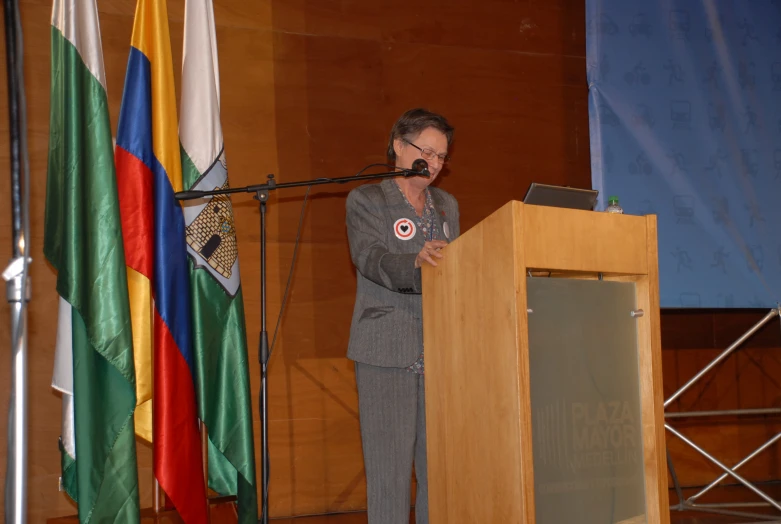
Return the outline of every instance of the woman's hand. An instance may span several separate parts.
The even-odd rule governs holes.
[[[418,254],[415,260],[415,268],[420,268],[424,261],[435,267],[438,266],[434,258],[440,259],[444,256],[440,253],[440,249],[446,246],[448,242],[436,240],[425,243],[423,248]]]

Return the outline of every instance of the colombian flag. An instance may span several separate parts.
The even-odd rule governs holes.
[[[185,241],[185,224],[183,210],[173,194],[183,189],[174,82],[166,4],[165,0],[138,0],[135,17],[118,128],[115,156],[126,259],[138,386],[139,417],[148,412],[148,399],[152,397],[153,435],[143,420],[138,420],[138,433],[153,443],[154,475],[186,524],[207,523],[207,509],[196,407],[190,319],[189,269]],[[154,369],[154,396],[151,390],[150,369]]]

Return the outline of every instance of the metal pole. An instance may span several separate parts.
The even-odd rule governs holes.
[[[683,509],[685,503],[685,499],[683,495],[682,489],[678,480],[677,476],[672,459],[669,450],[666,450],[666,454],[668,466],[677,496],[678,496],[678,509],[681,510]]]
[[[683,386],[674,393],[669,399],[664,402],[664,408],[666,408],[695,383],[742,344],[768,322],[775,317],[779,315],[779,309],[773,309],[764,317],[726,349],[715,359],[711,362]]]
[[[770,505],[765,502],[736,502],[732,503],[709,503],[693,504],[692,507],[703,508],[744,508],[763,507],[767,507]]]
[[[27,155],[26,131],[27,127],[23,64],[23,42],[18,0],[4,0],[6,59],[7,70],[11,189],[10,194],[12,254],[12,262],[2,275],[6,283],[6,294],[9,304],[11,327],[11,388],[8,425],[8,454],[5,491],[5,519],[7,523],[25,524],[27,515],[27,468],[28,420],[27,304],[30,296],[29,261],[29,161]]]
[[[203,466],[203,478],[206,495],[207,509],[207,524],[210,524],[211,520],[211,507],[209,501],[209,482],[208,447],[209,439],[207,426],[203,421],[199,420],[199,425],[201,441],[201,451]]]
[[[665,418],[682,418],[699,417],[722,416],[758,415],[766,415],[781,414],[781,408],[756,408],[752,409],[725,410],[703,411],[681,412],[669,412],[664,414]]]
[[[699,505],[686,506],[686,510],[697,511],[721,515],[732,516],[744,518],[759,519],[765,519],[772,523],[777,523],[781,521],[777,520],[777,516],[757,513],[742,512],[722,509],[706,507]],[[756,521],[750,524],[760,524]]]
[[[735,471],[747,463],[760,453],[772,445],[781,438],[781,433],[778,433],[777,435],[758,448],[731,469]],[[729,475],[725,473],[699,492],[689,498],[687,502],[693,502],[717,485]]]
[[[267,305],[266,300],[267,296],[266,279],[266,205],[268,198],[268,190],[258,190],[255,198],[259,201],[260,215],[261,297],[261,328],[259,340],[259,361],[261,372],[261,385],[259,393],[259,406],[261,418],[261,495],[262,493],[259,524],[268,524],[269,516],[268,492],[270,476],[270,462],[268,443],[268,406],[267,375],[269,355],[269,350],[267,330]],[[269,183],[274,184],[273,175],[269,175]]]
[[[781,507],[778,503],[735,472],[724,465],[682,434],[673,428],[669,424],[665,424],[665,428],[696,450],[710,461],[728,474],[732,476],[756,494],[765,500],[771,505],[780,511],[781,511]]]
[[[159,515],[161,513],[165,510],[165,496],[160,485],[158,480],[153,476],[154,494],[154,511],[155,515]]]
[[[12,349],[11,378],[12,386],[9,419],[9,460],[6,479],[6,521],[18,524],[26,522],[27,480],[27,428],[28,424],[27,343],[26,329],[27,309],[23,302],[29,299],[29,277],[27,281],[27,297],[22,297],[22,275],[18,274],[7,280],[6,286],[11,318],[11,339],[16,342]]]

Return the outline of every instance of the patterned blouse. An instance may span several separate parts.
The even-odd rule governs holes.
[[[424,236],[426,242],[440,239],[438,224],[431,194],[428,188],[425,191],[425,205],[423,211],[422,216],[418,216],[414,206],[410,203],[398,184],[396,184],[404,200],[412,211],[415,218],[416,227]],[[424,375],[424,357],[422,351],[416,362],[407,368],[408,371]]]

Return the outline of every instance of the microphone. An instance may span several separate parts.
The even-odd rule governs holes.
[[[175,193],[174,195],[177,200],[187,200],[206,197],[211,195],[205,194],[201,191],[197,190],[192,190],[190,191],[183,191]]]
[[[428,163],[424,159],[420,158],[413,162],[411,167],[410,174],[419,175],[429,177],[431,176],[430,172],[428,168]]]

